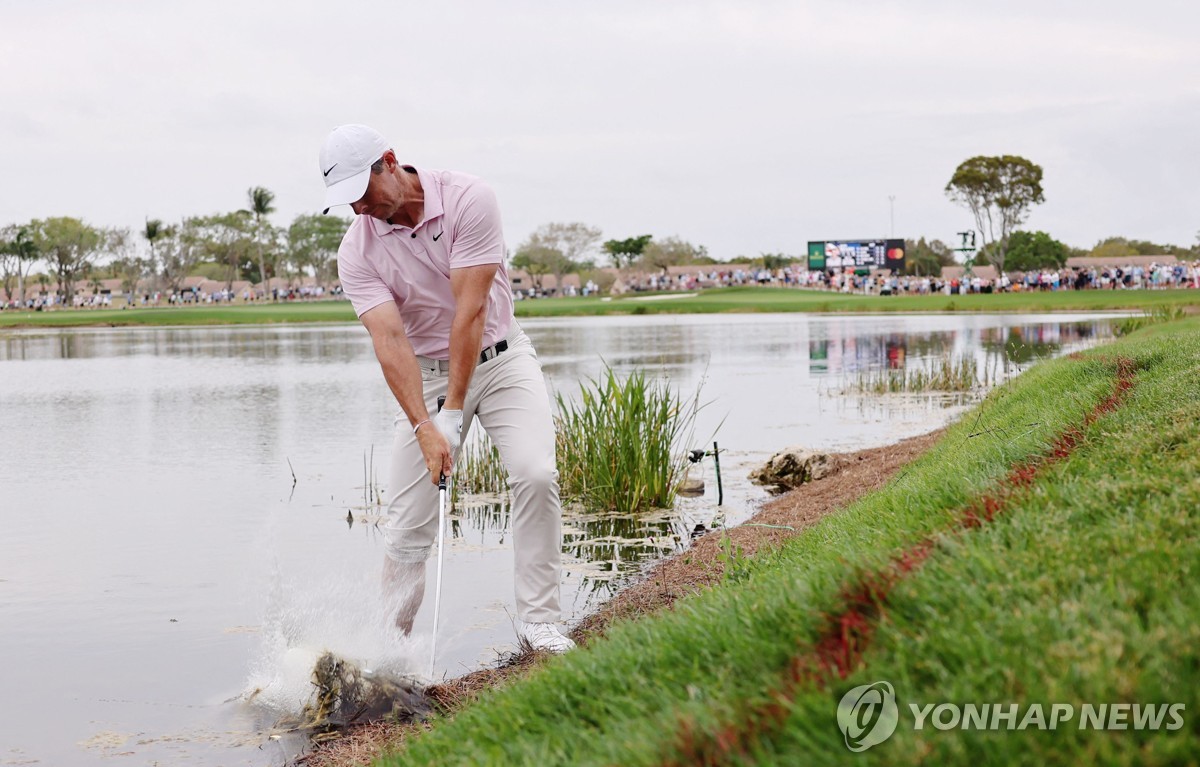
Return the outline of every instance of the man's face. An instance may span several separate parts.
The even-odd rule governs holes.
[[[382,173],[371,173],[367,189],[362,198],[350,205],[356,215],[367,215],[386,222],[392,218],[403,202],[402,188],[395,172],[397,167],[394,160],[390,160],[385,154]]]

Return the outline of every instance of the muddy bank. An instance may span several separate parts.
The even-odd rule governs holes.
[[[775,547],[831,514],[886,484],[896,473],[935,444],[945,431],[941,429],[891,445],[834,456],[835,471],[829,476],[768,501],[750,521],[727,531],[734,547],[739,547],[745,557]],[[691,549],[655,565],[639,580],[629,585],[575,627],[570,636],[582,645],[604,634],[609,625],[619,620],[634,619],[661,609],[670,609],[674,602],[719,582],[723,574],[720,544],[723,531],[717,529],[696,539]],[[316,751],[294,762],[305,767],[344,767],[367,764],[382,751],[400,744],[406,736],[421,731],[427,725],[378,722],[349,730],[344,737],[324,744]],[[519,652],[503,658],[495,668],[483,669],[426,689],[429,699],[449,714],[474,700],[483,691],[498,687],[542,661],[537,653]]]

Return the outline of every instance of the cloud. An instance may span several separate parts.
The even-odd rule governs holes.
[[[940,2],[614,2],[585,6],[516,0],[503,6],[465,1],[386,8],[366,3],[242,2],[99,4],[53,0],[6,9],[0,65],[13,76],[0,81],[0,151],[10,188],[0,197],[0,223],[50,215],[79,215],[99,224],[136,226],[147,216],[169,219],[242,207],[247,188],[261,184],[277,192],[278,224],[319,204],[314,155],[324,133],[340,122],[367,122],[380,128],[409,162],[476,173],[491,181],[501,196],[511,245],[548,220],[578,220],[603,227],[607,236],[679,234],[721,257],[764,251],[801,252],[807,239],[886,235],[894,210],[897,235],[948,238],[970,220],[941,193],[956,164],[974,154],[1020,153],[1046,167],[1047,202],[1029,222],[1079,246],[1113,233],[1184,244],[1200,226],[1192,180],[1200,162],[1187,153],[1200,96],[1200,52],[1190,39],[1200,14],[1191,4],[1154,0],[1134,6],[1103,0],[1080,12],[1063,4],[1025,1],[975,4]]]

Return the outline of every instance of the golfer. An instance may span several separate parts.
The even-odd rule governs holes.
[[[547,389],[534,347],[515,321],[498,204],[493,192],[481,179],[458,172],[429,170],[401,164],[383,135],[364,125],[343,125],[329,135],[320,151],[320,167],[326,187],[325,209],[348,203],[356,215],[339,247],[338,270],[342,288],[369,334],[385,380],[399,404],[389,475],[386,525],[385,592],[394,600],[397,626],[409,633],[424,595],[425,572],[438,524],[438,474],[450,476],[462,436],[477,418],[498,448],[509,477],[519,635],[535,649],[561,653],[575,647],[560,631],[561,514],[554,432]],[[437,398],[445,395],[444,407],[438,412]]]

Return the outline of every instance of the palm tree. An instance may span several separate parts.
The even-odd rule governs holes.
[[[264,292],[264,299],[268,293],[268,275],[265,268],[263,239],[269,224],[265,219],[270,214],[276,211],[272,204],[275,194],[263,187],[253,187],[247,191],[251,205],[249,212],[254,217],[254,237],[257,248],[260,276],[263,282]]]
[[[38,246],[28,226],[22,226],[17,228],[14,236],[8,247],[10,252],[17,258],[18,291],[20,304],[24,305],[26,297],[26,277],[32,266],[41,256]]]
[[[149,242],[151,255],[152,260],[155,256],[154,247],[155,241],[161,237],[166,233],[162,221],[157,219],[146,219],[145,226],[142,236]]]
[[[148,241],[150,250],[150,261],[152,265],[152,275],[157,272],[158,262],[155,246],[156,241],[164,237],[170,236],[169,228],[163,226],[163,221],[156,219],[147,219],[145,221],[145,227],[141,235]]]

